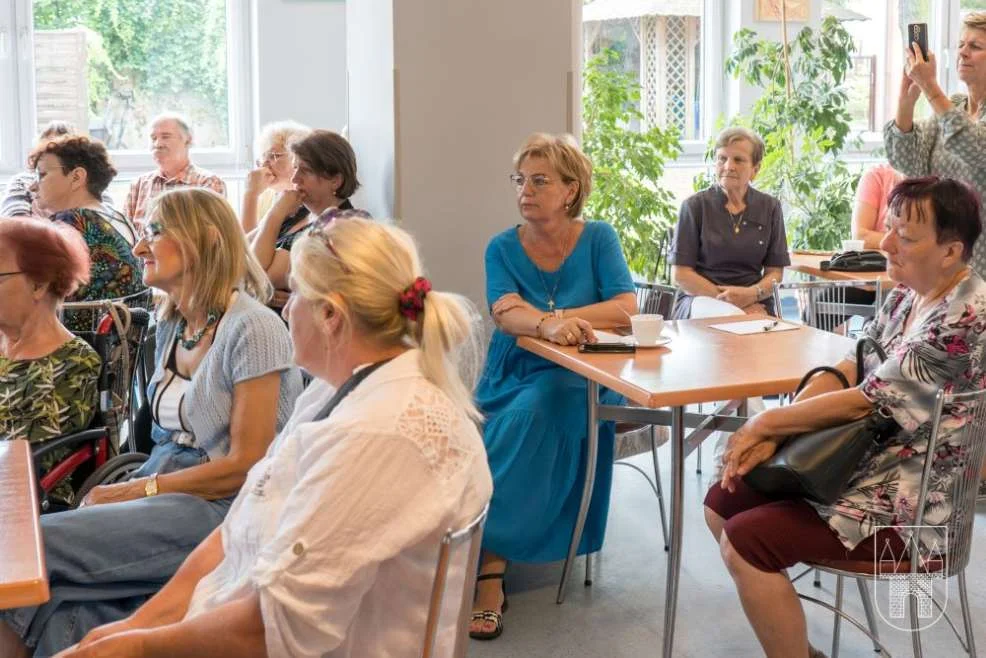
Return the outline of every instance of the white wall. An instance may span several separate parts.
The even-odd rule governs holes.
[[[424,262],[437,288],[463,293],[485,307],[484,253],[487,242],[496,233],[520,221],[509,179],[512,155],[530,133],[575,131],[580,122],[577,111],[581,50],[581,0],[499,0],[495,2],[463,2],[459,0],[362,0],[350,3],[347,18],[349,44],[351,136],[367,190],[366,207],[377,215],[396,214],[418,241]],[[384,22],[391,17],[394,72],[389,80],[396,92],[388,96],[380,79],[387,59]]]
[[[346,85],[346,3],[320,0],[255,0],[254,12],[255,37],[254,62],[257,84],[257,100],[256,123],[258,128],[271,121],[294,119],[310,126],[340,131],[346,123],[347,94]]]

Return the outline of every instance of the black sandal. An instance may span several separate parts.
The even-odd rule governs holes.
[[[494,622],[494,629],[491,631],[474,631],[470,630],[469,635],[471,638],[479,640],[491,640],[500,636],[503,631],[503,613],[507,610],[508,604],[504,586],[503,591],[503,602],[500,613],[492,610],[486,610],[472,613],[471,622]],[[504,573],[497,573],[495,574],[482,574],[477,577],[477,581],[497,579],[504,581]]]

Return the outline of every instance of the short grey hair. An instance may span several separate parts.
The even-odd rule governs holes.
[[[193,140],[193,133],[188,119],[182,114],[175,112],[167,111],[159,114],[153,118],[150,124],[152,127],[156,124],[162,121],[174,121],[185,134],[190,142]]]
[[[748,141],[752,146],[752,164],[755,166],[759,165],[764,156],[765,150],[765,145],[761,137],[754,131],[744,127],[736,126],[727,128],[720,132],[715,143],[715,150],[725,147],[737,141]]]
[[[296,121],[286,120],[266,124],[261,130],[257,140],[256,148],[258,157],[276,145],[283,145],[286,149],[291,142],[299,140],[310,134],[311,128]]]

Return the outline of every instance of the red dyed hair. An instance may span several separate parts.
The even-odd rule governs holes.
[[[89,250],[81,234],[67,225],[52,223],[34,218],[0,218],[0,244],[14,253],[17,268],[36,284],[47,284],[49,293],[60,300],[67,298],[81,285],[88,283],[90,276]]]

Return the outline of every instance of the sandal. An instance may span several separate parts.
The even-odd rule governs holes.
[[[476,631],[470,630],[469,635],[471,638],[479,640],[491,640],[500,636],[503,631],[503,613],[507,610],[508,604],[504,587],[503,594],[503,602],[500,613],[492,610],[486,610],[472,613],[471,622],[494,622],[494,629],[491,631]],[[477,581],[498,579],[503,581],[505,573],[497,573],[495,574],[482,574],[477,577]]]

